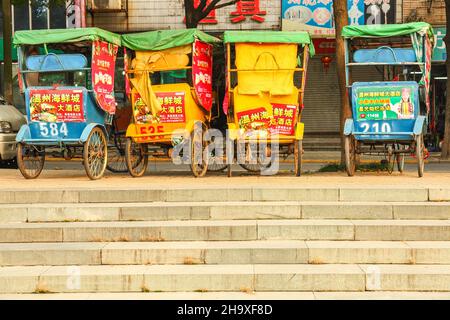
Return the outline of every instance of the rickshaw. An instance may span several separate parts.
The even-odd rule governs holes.
[[[121,36],[96,28],[83,28],[79,29],[64,29],[17,31],[14,36],[14,44],[18,47],[19,75],[21,90],[25,96],[27,116],[27,124],[22,126],[16,138],[18,143],[17,154],[18,167],[23,176],[28,179],[37,178],[43,170],[46,155],[46,149],[57,150],[56,154],[68,160],[81,156],[87,176],[93,180],[101,178],[108,164],[108,141],[111,134],[111,124],[116,108],[114,93],[114,72],[118,48],[121,44]]]
[[[162,154],[172,157],[175,147],[186,146],[189,152],[182,154],[190,164],[192,172],[195,177],[200,177],[206,174],[208,167],[207,157],[202,157],[205,149],[204,133],[209,128],[214,97],[212,87],[212,76],[213,48],[220,40],[196,29],[164,30],[122,35],[122,42],[127,51],[127,75],[132,104],[132,123],[127,127],[125,155],[129,172],[133,177],[140,177],[147,171],[149,155],[158,155],[158,150],[150,150],[148,146],[162,148]]]
[[[424,137],[427,125],[427,116],[430,106],[430,100],[429,96],[430,86],[431,59],[434,39],[432,26],[423,22],[405,24],[362,26],[345,26],[342,33],[345,40],[346,82],[352,107],[352,118],[346,120],[344,129],[346,169],[348,176],[354,176],[359,154],[384,156],[388,172],[392,173],[396,164],[399,171],[403,173],[405,156],[411,153],[417,160],[419,177],[423,177],[425,160],[427,156],[427,151],[424,144]],[[368,82],[351,82],[351,70],[361,66],[370,66],[378,68],[386,81]],[[413,80],[415,74],[420,74],[422,79],[418,82]]]
[[[294,171],[296,176],[300,176],[302,171],[302,162],[304,125],[301,121],[301,116],[309,57],[314,55],[314,48],[310,35],[306,32],[254,31],[225,31],[224,36],[224,42],[226,46],[227,62],[226,70],[227,82],[227,91],[223,107],[227,117],[229,133],[228,141],[234,141],[235,153],[238,164],[248,171],[261,173],[271,165],[277,155],[289,156],[294,153]],[[228,175],[231,176],[231,164],[234,160],[228,159]],[[277,142],[277,150],[271,150],[273,140]],[[252,148],[252,142],[258,144]]]

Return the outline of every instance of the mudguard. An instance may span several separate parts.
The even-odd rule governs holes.
[[[351,118],[347,119],[346,118],[344,129],[344,135],[347,136],[351,135],[353,133],[354,129],[354,120]]]
[[[24,142],[31,139],[31,135],[29,126],[27,124],[23,124],[25,125],[22,125],[17,135],[16,136],[16,142]]]
[[[87,125],[83,131],[81,136],[80,137],[80,142],[84,143],[85,142],[86,142],[92,130],[96,127],[100,127],[104,133],[106,137],[107,141],[108,139],[108,135],[104,126],[104,125],[97,123],[91,123]]]
[[[419,135],[423,133],[426,121],[426,117],[422,115],[421,115],[419,116],[418,116],[414,124],[414,128],[413,131],[414,135]]]

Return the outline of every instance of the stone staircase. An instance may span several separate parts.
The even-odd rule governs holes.
[[[450,188],[319,188],[214,188],[135,189],[21,190],[0,191],[0,294],[33,294],[47,298],[45,293],[88,294],[162,294],[164,299],[170,293],[215,294],[227,293],[222,298],[256,294],[294,294],[324,293],[360,295],[404,293],[440,292],[450,295]]]

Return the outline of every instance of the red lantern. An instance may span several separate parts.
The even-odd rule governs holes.
[[[323,62],[323,67],[326,73],[327,71],[328,73],[328,70],[332,61],[333,61],[333,58],[330,56],[323,56],[321,59],[322,64]]]

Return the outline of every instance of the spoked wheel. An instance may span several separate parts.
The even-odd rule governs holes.
[[[386,158],[387,166],[387,170],[389,174],[392,174],[394,170],[395,165],[397,158],[397,156],[394,151],[395,149],[395,145],[393,146],[389,145],[388,147],[387,145],[387,154]]]
[[[96,180],[101,178],[105,172],[108,159],[107,141],[104,133],[102,129],[96,126],[90,133],[87,140],[84,144],[83,153],[83,162],[86,172],[88,176],[91,180]]]
[[[42,146],[36,146],[20,143],[19,143],[17,147],[17,163],[20,171],[23,176],[27,179],[34,179],[38,177],[42,171],[44,166],[45,160],[45,148]]]
[[[194,126],[194,130],[191,134],[190,140],[191,162],[190,164],[192,173],[196,177],[204,177],[208,169],[208,158],[210,157],[205,157],[204,152],[207,146],[204,136],[206,130],[206,126],[201,122],[197,121]]]
[[[346,171],[348,175],[349,176],[354,176],[356,169],[356,142],[353,136],[346,136],[345,139],[345,151]]]
[[[208,152],[208,169],[206,169],[210,172],[221,172],[227,169],[226,156],[226,143],[222,143],[222,154],[220,154],[216,148],[221,146],[214,146],[216,147],[212,150]],[[213,142],[209,145],[214,144],[214,140]]]
[[[125,153],[126,145],[126,139],[124,131],[123,133],[119,133],[113,134],[110,137],[108,145],[108,156],[107,169],[114,173],[124,173],[128,172],[126,161]]]
[[[139,177],[143,176],[147,169],[148,165],[148,144],[137,143],[131,138],[127,138],[126,143],[125,151],[126,165],[129,172],[131,176],[135,177]]]
[[[252,150],[251,144],[246,142],[245,147],[245,157],[244,161],[239,161],[239,165],[243,168],[250,172],[260,173],[271,166],[272,162],[272,151],[270,147],[266,145],[261,148],[259,143],[256,144],[256,150]],[[267,161],[269,157],[271,160]]]
[[[302,140],[295,140],[294,144],[294,157],[295,175],[298,177],[300,177],[302,172],[302,167],[303,145]]]
[[[405,154],[403,153],[398,153],[396,156],[396,158],[397,168],[400,173],[402,173],[404,172],[405,160]],[[398,145],[398,150],[400,151],[404,151],[406,147]]]
[[[423,177],[424,173],[425,159],[426,154],[425,149],[424,143],[423,134],[419,134],[421,135],[416,136],[416,157],[418,161],[418,173],[419,177]]]

